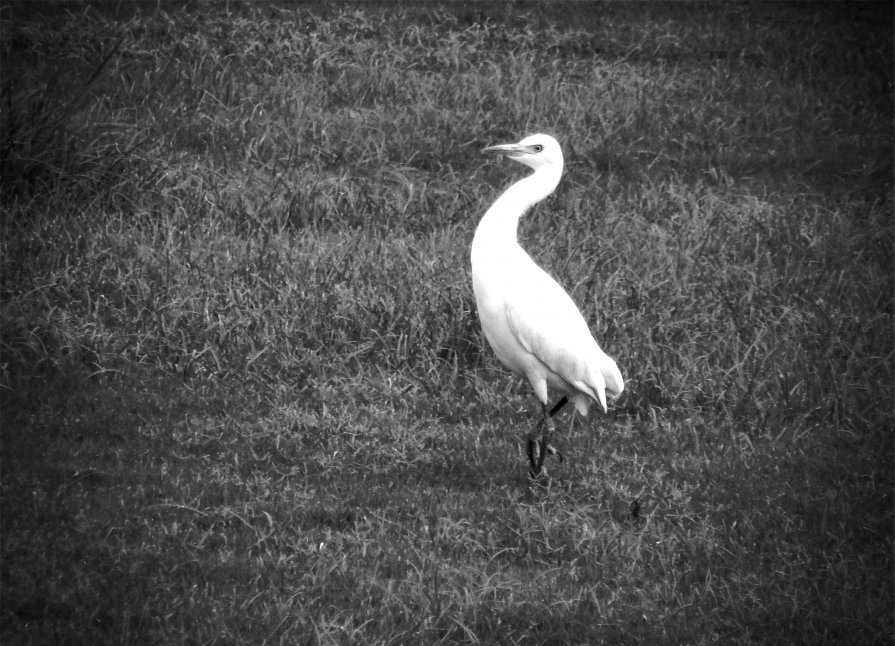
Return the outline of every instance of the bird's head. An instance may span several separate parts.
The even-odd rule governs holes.
[[[544,134],[534,134],[523,139],[517,143],[492,146],[484,148],[482,152],[492,152],[502,154],[535,170],[550,166],[558,166],[561,170],[563,163],[563,157],[560,145],[552,136]]]

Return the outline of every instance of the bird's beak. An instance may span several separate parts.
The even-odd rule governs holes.
[[[487,147],[482,150],[483,153],[497,153],[506,155],[510,157],[515,157],[532,152],[529,148],[529,146],[524,146],[517,144],[504,144],[502,145],[498,145]]]

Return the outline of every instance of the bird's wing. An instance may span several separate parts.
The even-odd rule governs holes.
[[[573,387],[597,401],[606,411],[606,383],[602,367],[598,364],[604,355],[593,338],[585,320],[571,298],[556,281],[533,263],[523,276],[517,276],[513,282],[516,287],[508,293],[505,301],[506,313],[509,326],[519,343],[542,363]]]

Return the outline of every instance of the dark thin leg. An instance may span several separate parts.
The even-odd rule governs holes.
[[[537,468],[537,458],[535,454],[535,446],[539,439],[539,434],[540,422],[536,427],[529,432],[526,439],[527,441],[527,452],[530,463],[529,475],[535,478],[538,473]]]
[[[554,425],[551,415],[546,406],[543,406],[543,418],[527,436],[527,451],[531,467],[530,472],[531,477],[535,478],[540,475],[546,455],[549,453],[557,454],[562,462],[562,456],[550,444],[550,439],[554,429]],[[537,457],[535,454],[535,448],[537,445]],[[559,410],[555,405],[554,410]]]
[[[567,396],[562,396],[550,410],[548,415],[552,418],[567,404],[569,400]],[[551,445],[547,444],[547,450],[548,452],[556,455],[561,463],[564,461],[562,454]],[[552,433],[552,426],[551,431]]]
[[[567,396],[562,396],[548,412],[546,405],[542,406],[543,418],[527,436],[527,451],[531,467],[530,475],[536,478],[540,473],[547,453],[556,455],[561,463],[563,462],[563,455],[549,443],[554,430],[553,418],[569,401]],[[538,450],[536,457],[535,452],[536,445]]]
[[[554,428],[554,424],[552,419],[544,408],[545,415],[544,424],[539,445],[539,454],[535,471],[536,476],[541,473],[545,458],[548,452],[556,452],[550,444],[550,440],[552,436]]]
[[[549,410],[549,416],[552,417],[556,415],[568,402],[568,396],[562,396],[553,407]]]

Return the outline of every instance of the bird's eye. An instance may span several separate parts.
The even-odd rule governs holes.
[[[543,151],[543,146],[539,144],[536,144],[533,148],[535,152],[539,153]]]

